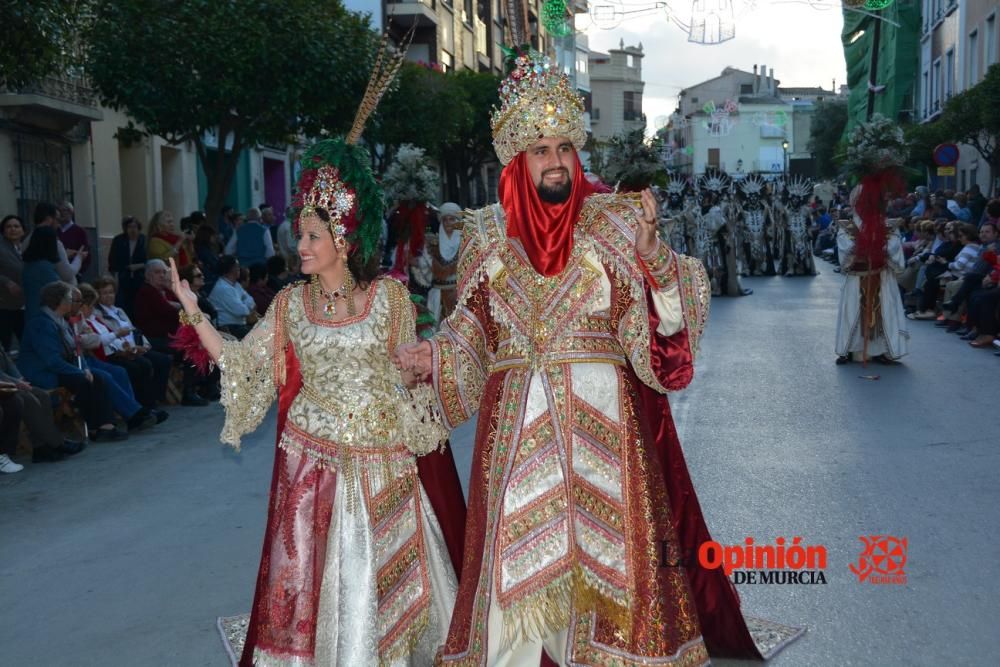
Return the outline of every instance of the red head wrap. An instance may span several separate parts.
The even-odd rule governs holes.
[[[519,239],[536,271],[546,276],[554,276],[561,272],[567,264],[573,245],[573,231],[585,199],[595,192],[595,187],[583,176],[583,168],[578,156],[574,152],[575,166],[570,195],[565,202],[557,204],[548,203],[541,200],[527,165],[523,150],[502,171],[499,184],[500,202],[506,214],[507,237]]]

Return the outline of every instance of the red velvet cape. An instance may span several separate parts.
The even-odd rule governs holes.
[[[461,577],[462,554],[465,527],[466,507],[458,474],[449,446],[444,453],[434,453],[417,458],[418,475],[440,525],[457,576]],[[290,343],[285,350],[286,383],[279,387],[278,402],[277,436],[279,439],[284,427],[288,411],[302,384],[299,362]],[[258,601],[266,589],[262,568],[258,573],[253,606],[243,652],[239,663],[240,667],[253,667],[253,651],[257,642],[258,610]],[[278,476],[273,473],[268,511],[269,518],[275,511],[276,487]],[[265,534],[262,549],[262,558],[270,552],[273,536],[269,529]],[[278,459],[276,455],[274,466],[277,473]]]

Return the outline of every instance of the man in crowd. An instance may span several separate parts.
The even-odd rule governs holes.
[[[218,266],[220,277],[209,296],[209,300],[218,312],[218,324],[221,329],[241,339],[249,332],[251,326],[259,317],[255,310],[256,306],[255,301],[239,282],[241,271],[240,262],[234,256],[226,255],[220,258]]]
[[[69,256],[67,250],[61,241],[57,241],[58,259],[56,270],[61,280],[72,285],[77,284],[77,275],[80,271],[82,262],[87,256],[89,251],[85,247],[76,251],[71,259]],[[52,227],[58,233],[60,227],[57,207],[47,202],[40,202],[36,205],[33,215],[34,227],[45,226]],[[22,242],[22,247],[27,248],[30,242],[30,234]]]
[[[233,235],[225,246],[225,254],[235,256],[243,266],[251,266],[257,263],[265,263],[267,259],[275,254],[270,231],[261,221],[261,212],[256,208],[250,208],[247,212],[245,221],[236,228]]]
[[[81,258],[79,273],[85,273],[90,265],[89,248],[89,241],[86,231],[75,222],[75,212],[72,203],[64,200],[58,207],[57,214],[58,227],[57,232],[59,240],[64,247],[68,258],[73,259],[79,254]]]

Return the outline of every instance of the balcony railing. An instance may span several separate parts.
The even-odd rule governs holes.
[[[5,93],[27,95],[38,95],[48,97],[59,101],[73,103],[81,106],[96,107],[96,97],[93,90],[82,76],[62,75],[60,76],[49,76],[16,90],[8,90],[0,89],[0,93]]]

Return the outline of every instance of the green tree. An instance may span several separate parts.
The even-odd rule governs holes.
[[[347,12],[340,0],[183,0],[118,0],[98,5],[88,35],[90,76],[105,105],[125,111],[143,132],[162,136],[172,143],[192,142],[209,180],[205,206],[210,219],[215,219],[228,191],[242,150],[261,144],[285,144],[300,134],[313,137],[325,129],[334,135],[348,130],[369,75],[376,37],[368,27],[368,17]],[[217,134],[214,153],[204,143],[208,132]]]
[[[817,176],[824,178],[833,178],[837,176],[839,170],[838,157],[841,152],[841,144],[844,132],[848,119],[848,105],[846,100],[825,100],[818,102],[812,118],[808,148],[815,155]]]
[[[946,103],[941,117],[938,121],[942,126],[942,133],[948,135],[956,142],[972,146],[990,167],[990,191],[994,189],[994,181],[1000,173],[1000,89],[1000,64],[994,64],[988,70],[984,79],[974,86],[953,97]]]
[[[79,46],[75,38],[82,21],[87,17],[90,3],[86,0],[5,0],[0,6],[0,72],[0,87],[18,89],[29,85],[48,75],[62,72],[79,65]]]
[[[467,204],[473,200],[472,186],[478,189],[477,201],[486,196],[485,185],[482,181],[482,165],[496,160],[489,114],[494,106],[500,106],[498,90],[501,79],[493,74],[463,70],[453,75],[465,112],[457,138],[445,144],[446,192],[449,199]]]

